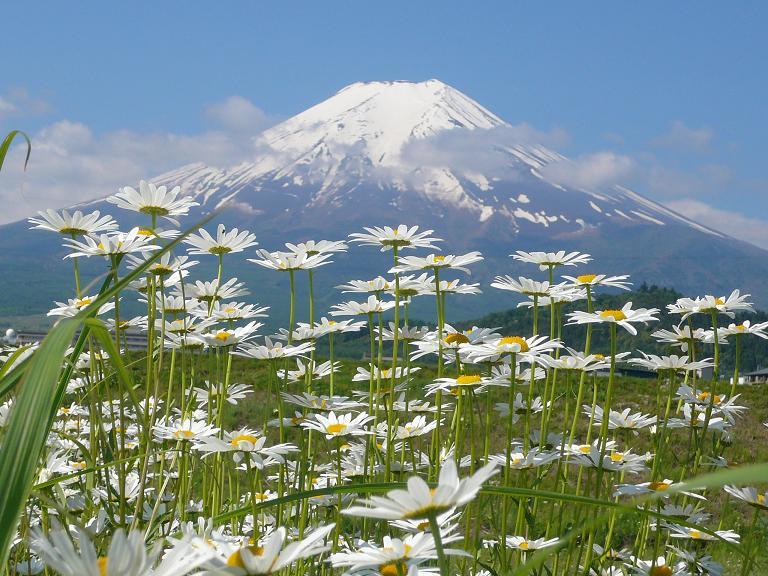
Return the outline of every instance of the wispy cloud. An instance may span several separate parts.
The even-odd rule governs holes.
[[[671,148],[678,151],[691,152],[702,152],[708,150],[715,136],[714,132],[710,127],[692,128],[687,126],[682,122],[678,120],[671,123],[668,130],[663,134],[655,139],[654,143],[659,146]]]
[[[67,120],[53,122],[31,135],[33,147],[29,166],[26,172],[22,170],[24,150],[19,146],[14,149],[4,165],[0,198],[5,208],[0,216],[0,223],[13,221],[48,207],[62,207],[114,193],[121,186],[137,184],[139,179],[148,178],[193,162],[202,162],[212,166],[227,167],[257,155],[253,137],[269,122],[256,106],[243,98],[237,97],[212,106],[204,112],[217,118],[218,128],[191,134],[121,130],[98,134],[84,123]],[[242,115],[242,124],[237,124],[238,110]]]
[[[694,198],[677,199],[666,203],[669,208],[695,221],[739,239],[752,243],[768,250],[768,221],[761,219],[749,217],[737,212],[717,208]]]
[[[247,132],[251,134],[261,131],[274,123],[274,119],[269,116],[260,108],[242,96],[235,95],[229,97],[223,101],[209,105],[204,111],[204,116],[218,128],[234,132]]]
[[[542,174],[547,178],[562,185],[584,189],[599,189],[609,185],[620,183],[628,178],[635,167],[635,163],[632,158],[609,151],[604,151],[595,153],[583,155],[573,159],[565,159],[549,164],[541,169]]]
[[[14,88],[0,95],[0,120],[6,120],[10,118],[14,118],[26,116],[38,116],[50,112],[52,108],[49,102],[43,98],[31,95],[25,88]]]

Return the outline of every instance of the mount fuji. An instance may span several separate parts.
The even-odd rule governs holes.
[[[217,221],[256,232],[261,248],[280,249],[283,242],[313,239],[340,239],[364,226],[406,223],[434,229],[448,254],[479,249],[485,257],[468,281],[484,283],[482,296],[456,299],[452,315],[464,319],[514,304],[486,286],[493,274],[536,274],[536,269],[513,262],[508,255],[516,250],[577,250],[591,253],[596,260],[583,273],[631,274],[635,283],[655,283],[693,294],[725,292],[737,287],[752,293],[755,301],[768,306],[768,252],[692,221],[621,185],[610,185],[594,189],[565,184],[557,175],[574,164],[566,157],[521,135],[520,131],[461,92],[435,79],[422,82],[372,82],[352,84],[319,104],[253,137],[254,159],[227,168],[192,163],[152,179],[158,185],[179,186],[201,204],[188,221],[225,206]],[[0,315],[9,315],[22,304],[31,314],[47,311],[53,300],[65,297],[59,286],[68,281],[69,265],[60,261],[65,252],[56,239],[28,231],[24,221],[0,227],[0,261],[5,271],[19,271],[0,280]],[[343,297],[331,287],[349,278],[368,278],[386,271],[390,257],[356,248],[348,255],[340,255],[332,273],[318,272],[316,291],[322,309]],[[281,309],[283,279],[240,261],[227,272],[256,286],[255,299]],[[114,214],[122,223],[132,221],[102,199],[78,206]]]

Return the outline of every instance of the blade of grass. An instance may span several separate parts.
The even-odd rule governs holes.
[[[31,154],[31,142],[28,136],[24,132],[17,130],[13,130],[6,136],[0,145],[0,170],[1,170],[6,156],[10,148],[11,144],[16,137],[21,137],[26,140],[27,150],[24,166],[25,171],[26,170]]]

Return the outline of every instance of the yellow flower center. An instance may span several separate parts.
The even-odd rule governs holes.
[[[248,442],[252,444],[256,443],[258,439],[256,436],[249,434],[241,434],[230,440],[230,444],[235,447],[239,447],[240,442]]]
[[[469,385],[478,383],[482,380],[480,375],[463,375],[456,378],[456,384],[461,385]]]
[[[661,566],[655,566],[651,568],[649,572],[649,576],[671,576],[673,572],[672,573],[672,568],[666,565]]]
[[[221,255],[229,253],[232,249],[229,247],[218,245],[219,246],[214,246],[208,249],[209,253],[217,255]]]
[[[444,341],[448,344],[455,344],[459,345],[462,344],[469,343],[469,339],[466,335],[459,333],[452,333],[445,336]]]
[[[586,454],[590,453],[591,449],[591,446],[589,445],[580,445],[578,449],[582,454]]]
[[[757,503],[762,504],[760,505],[765,504],[766,499],[764,494],[758,494],[757,497]]]
[[[246,569],[244,562],[242,559],[242,552],[245,550],[252,554],[260,557],[263,556],[264,550],[261,546],[247,546],[236,551],[228,557],[227,562],[227,566],[241,568]]]
[[[219,332],[215,335],[215,339],[225,342],[230,338],[231,334],[229,331],[224,330]]]
[[[107,576],[107,571],[108,557],[99,557],[97,560],[97,565],[99,572],[100,576]]]
[[[597,277],[597,275],[593,274],[586,274],[584,275],[580,275],[576,278],[579,284],[589,284],[594,281]]]
[[[80,309],[91,304],[93,300],[92,298],[84,298],[80,299],[76,299],[74,304],[76,308]]]
[[[290,419],[292,424],[292,425],[297,426],[304,420],[304,418],[300,416],[295,416]]]
[[[598,360],[604,360],[606,355],[602,354],[597,353],[599,354],[594,354],[595,359]]]
[[[71,467],[74,469],[79,470],[85,469],[87,465],[85,461],[81,461],[79,462],[75,462],[71,463]]]
[[[390,373],[390,369],[382,369],[381,372],[382,377],[389,377]]]
[[[227,314],[232,314],[236,312],[236,308],[232,307],[228,307],[224,309],[224,313]]]
[[[689,536],[693,539],[700,539],[702,535],[700,531],[696,530],[690,530],[689,532]]]
[[[73,236],[80,236],[85,235],[89,232],[87,230],[74,227],[65,227],[58,230],[61,234]]]
[[[418,531],[422,531],[422,532],[430,529],[430,525],[429,521],[425,521],[418,523],[416,527]]]
[[[436,263],[441,263],[445,261],[445,256],[443,255],[434,255],[433,257],[433,261]]]
[[[614,462],[621,462],[624,458],[624,454],[619,452],[615,452],[610,455],[610,459]]]
[[[716,298],[715,303],[717,305],[724,305],[725,303],[724,299],[722,298]]]
[[[518,336],[507,336],[509,337],[504,337],[499,341],[498,346],[500,347],[518,345],[520,349],[520,352],[528,352],[530,348],[525,338]]]
[[[152,230],[145,228],[141,228],[137,231],[137,235],[144,236],[154,236],[154,232]]]
[[[186,429],[182,429],[174,432],[174,437],[177,439],[189,439],[193,437],[194,435],[193,431]]]
[[[333,423],[335,424],[330,424],[326,427],[326,431],[331,434],[339,434],[343,432],[348,426],[347,424],[343,423]]]
[[[670,486],[670,484],[665,482],[652,482],[648,485],[650,489],[656,491],[663,491],[667,490]]]
[[[616,321],[626,320],[626,314],[621,310],[604,310],[599,313],[600,317],[606,319],[610,318]]]
[[[737,324],[739,325],[734,325],[734,327],[733,329],[739,332],[742,332],[747,328],[743,325],[745,324]]]
[[[407,572],[407,566],[404,560],[401,559],[388,562],[379,566],[378,571],[381,576],[400,576]]]
[[[703,402],[709,400],[711,396],[711,392],[703,391],[697,395],[697,399]],[[722,397],[719,395],[715,395],[713,401],[714,399],[714,403],[718,403],[721,401]]]
[[[524,540],[518,544],[518,546],[520,549],[525,550],[529,549],[530,545],[528,541],[526,540]]]

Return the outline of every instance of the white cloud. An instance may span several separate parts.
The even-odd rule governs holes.
[[[139,179],[150,178],[190,163],[201,162],[213,166],[228,167],[246,159],[256,157],[256,145],[253,138],[257,133],[255,106],[239,97],[233,105],[230,98],[215,108],[221,123],[237,124],[237,109],[243,114],[242,126],[251,126],[253,131],[217,129],[194,134],[180,134],[165,132],[142,133],[129,130],[121,130],[99,134],[83,123],[63,120],[48,125],[31,135],[32,152],[27,172],[22,171],[24,148],[19,145],[12,150],[0,175],[0,200],[4,206],[0,223],[14,221],[49,207],[62,207],[114,193],[121,186],[137,184]]]
[[[30,116],[45,114],[51,110],[50,104],[44,99],[30,95],[25,88],[14,88],[0,96],[0,120],[13,117]]]
[[[263,130],[271,124],[271,120],[267,114],[247,99],[240,96],[234,95],[221,102],[210,105],[204,111],[205,116],[217,126],[225,130],[237,132],[248,132],[253,133]]]
[[[698,200],[690,198],[685,198],[668,202],[666,206],[692,220],[741,240],[749,242],[763,248],[768,249],[768,221],[749,217],[736,212],[716,208]]]
[[[715,135],[713,130],[707,127],[697,128],[690,128],[680,121],[674,121],[663,135],[656,139],[656,144],[678,150],[700,152],[707,150]]]
[[[605,186],[619,183],[629,177],[635,167],[635,163],[630,157],[606,151],[580,156],[574,159],[566,159],[546,165],[541,171],[543,175],[553,181],[566,186],[587,189],[598,189]]]
[[[698,196],[720,193],[729,186],[733,184],[733,174],[727,166],[716,164],[705,164],[685,171],[667,167],[654,158],[652,163],[642,171],[641,178],[643,187],[658,197],[676,198],[687,197],[694,194]]]

